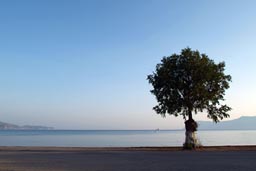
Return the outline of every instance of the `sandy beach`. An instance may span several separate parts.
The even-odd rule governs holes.
[[[0,147],[0,171],[122,171],[126,171],[130,170],[135,171],[143,170],[148,171],[156,171],[176,170],[185,171],[194,170],[201,171],[205,170],[209,171],[234,170],[241,171],[250,170],[255,170],[256,166],[256,146],[223,146],[219,147],[205,147],[192,151],[185,151],[178,147],[156,147],[112,148],[95,148],[47,147]]]

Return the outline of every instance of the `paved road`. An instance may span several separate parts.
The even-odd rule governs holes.
[[[43,151],[44,152],[36,151],[0,151],[0,171],[190,171],[192,170],[199,171],[251,171],[256,170],[256,151],[230,151],[226,152],[216,151],[148,151],[89,151],[75,152],[69,151],[65,152]]]

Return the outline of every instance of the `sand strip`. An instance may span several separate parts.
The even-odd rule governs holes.
[[[57,151],[55,152],[67,151],[71,151],[75,152],[82,151],[183,151],[185,150],[181,147],[148,147],[36,147],[28,146],[30,147],[24,146],[0,146],[0,151],[34,151],[34,152],[38,151],[43,152],[48,152],[46,151],[52,152]],[[194,150],[195,151],[256,151],[256,145],[245,145],[243,146],[206,146],[200,147]]]

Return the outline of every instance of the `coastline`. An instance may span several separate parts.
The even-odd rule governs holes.
[[[57,147],[51,146],[47,147],[43,146],[0,146],[0,152],[3,151],[7,151],[26,152],[24,151],[33,152],[38,152],[36,151],[43,152],[76,152],[97,151],[256,151],[256,145],[231,145],[227,146],[204,146],[197,148],[193,150],[185,150],[181,147],[164,146],[144,147]]]

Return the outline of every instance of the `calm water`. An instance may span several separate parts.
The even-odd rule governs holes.
[[[184,141],[184,131],[168,131],[164,130],[156,131],[145,130],[135,131],[92,131],[84,130],[80,131],[66,130],[51,130],[49,131],[0,131],[0,146],[57,146],[62,147],[66,146],[81,147],[116,147],[139,146],[181,146]],[[198,131],[197,135],[199,139],[204,146],[219,145],[256,145],[256,133],[255,129],[250,131]]]

